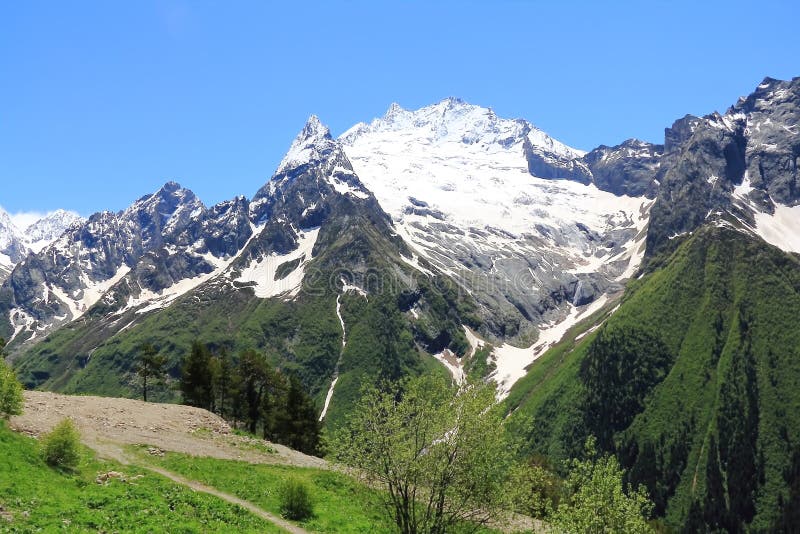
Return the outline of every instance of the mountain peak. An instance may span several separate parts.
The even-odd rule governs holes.
[[[397,103],[393,102],[383,117],[385,121],[390,121],[404,113],[408,112]],[[358,124],[363,124],[362,122]]]
[[[322,123],[316,115],[311,115],[301,131],[292,143],[290,148],[286,155],[281,162],[276,172],[277,174],[310,162],[315,156],[321,146],[331,143],[335,143],[332,138],[329,128]]]
[[[439,103],[451,108],[466,106],[471,106],[469,104],[459,97],[450,96],[443,99],[443,100]]]
[[[330,139],[331,137],[330,131],[328,127],[324,125],[316,115],[312,114],[308,119],[303,129],[297,139],[310,140],[317,140]]]
[[[470,104],[457,97],[448,97],[436,103],[414,110],[407,110],[395,103],[391,105],[385,115],[368,123],[359,123],[340,136],[340,140],[347,146],[359,142],[359,139],[376,135],[391,135],[391,132],[402,132],[408,139],[413,138],[426,145],[433,144],[453,143],[481,147],[500,145],[504,149],[512,144],[521,143],[524,136],[531,127],[524,121],[498,118],[491,108]]]
[[[182,188],[180,184],[176,181],[170,180],[163,185],[160,190],[161,191],[169,192],[173,192],[178,190]]]
[[[77,222],[84,222],[84,220],[78,213],[62,209],[57,209],[30,225],[25,230],[25,236],[28,247],[34,252],[38,252],[55,240],[69,228]]]

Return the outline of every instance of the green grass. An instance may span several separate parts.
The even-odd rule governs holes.
[[[286,482],[292,480],[305,483],[310,489],[314,506],[314,517],[301,523],[304,528],[317,532],[358,533],[391,532],[394,526],[387,522],[375,491],[368,489],[348,476],[337,472],[310,468],[301,468],[275,465],[253,464],[240,461],[228,461],[209,458],[201,458],[175,453],[168,453],[163,457],[148,459],[157,465],[191,479],[235,495],[280,516],[280,492]]]
[[[228,532],[278,533],[282,530],[240,508],[210,496],[190,490],[142,468],[97,460],[86,450],[76,472],[63,472],[47,466],[40,457],[36,440],[12,432],[0,420],[0,507],[14,517],[12,522],[0,518],[0,532],[66,531],[71,532],[157,532],[190,533]],[[97,475],[111,470],[124,473],[128,482],[113,479],[105,485],[96,483]]]
[[[393,532],[397,529],[385,512],[378,490],[370,489],[346,474],[328,470],[275,465],[253,464],[247,462],[194,457],[176,453],[168,453],[163,457],[147,457],[147,460],[175,473],[240,497],[276,515],[280,515],[281,501],[281,490],[288,481],[301,482],[309,488],[314,507],[314,517],[298,523],[304,528],[313,532],[353,534],[358,533]],[[481,533],[496,532],[489,529],[480,529]]]

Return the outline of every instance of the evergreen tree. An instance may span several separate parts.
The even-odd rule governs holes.
[[[252,434],[256,433],[262,410],[262,399],[266,385],[267,362],[262,355],[251,349],[247,349],[240,354],[239,369],[242,380],[240,393],[248,430]]]
[[[289,378],[289,386],[284,410],[288,417],[288,423],[281,438],[280,442],[292,448],[308,454],[314,454],[318,452],[320,428],[316,408],[311,398],[306,393],[300,381],[294,375]]]
[[[796,448],[792,455],[790,465],[785,471],[784,478],[788,487],[788,495],[785,499],[782,494],[779,495],[778,508],[779,515],[775,525],[771,528],[773,532],[787,533],[793,533],[800,532],[800,448]]]
[[[287,409],[287,398],[289,386],[287,378],[277,370],[267,367],[265,374],[264,392],[261,399],[261,413],[263,428],[263,438],[280,443],[285,443],[286,430],[289,426],[291,415]]]
[[[215,377],[214,387],[218,401],[217,402],[218,413],[224,416],[231,414],[227,408],[231,393],[233,378],[233,368],[228,350],[223,347],[217,359],[218,363],[218,371]]]
[[[137,364],[136,371],[141,380],[143,396],[143,400],[147,403],[148,387],[148,378],[153,382],[163,379],[165,373],[166,357],[159,354],[153,345],[149,343],[144,343],[139,348],[139,354]]]
[[[184,402],[189,405],[207,409],[211,409],[213,402],[213,378],[210,367],[211,355],[207,347],[196,340],[192,345],[190,353],[183,361],[180,386]]]

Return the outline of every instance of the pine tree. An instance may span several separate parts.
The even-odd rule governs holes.
[[[248,429],[250,433],[255,434],[261,417],[262,409],[262,398],[266,384],[266,374],[268,366],[263,356],[254,350],[249,349],[244,351],[240,354],[239,371],[242,378],[240,395],[243,406],[246,411],[245,415]]]
[[[143,401],[147,402],[148,386],[148,378],[152,381],[157,381],[163,379],[165,373],[166,357],[159,354],[153,345],[149,343],[144,343],[139,348],[139,353],[136,371],[142,382]]]
[[[263,438],[280,443],[285,443],[285,437],[291,416],[287,410],[287,398],[289,383],[285,376],[277,370],[267,367],[265,375],[265,386],[261,401],[261,415],[263,423]]]
[[[180,384],[183,400],[186,404],[207,409],[211,408],[213,403],[213,379],[210,367],[211,355],[207,347],[196,340],[192,345],[190,353],[183,363]]]
[[[230,397],[233,378],[233,371],[230,356],[227,350],[223,346],[218,357],[218,372],[215,378],[214,387],[218,400],[218,411],[221,415],[226,416],[230,413],[227,409],[227,405]]]
[[[289,387],[286,399],[285,411],[289,416],[288,424],[285,430],[282,443],[307,454],[314,454],[318,452],[320,428],[316,409],[311,398],[307,394],[303,388],[301,382],[294,375],[289,378]]]

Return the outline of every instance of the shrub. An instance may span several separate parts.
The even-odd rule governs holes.
[[[42,454],[46,463],[52,466],[68,469],[75,469],[79,463],[80,457],[80,434],[70,419],[64,419],[48,434],[42,440]]]
[[[12,369],[5,364],[0,355],[0,418],[7,418],[13,415],[18,415],[22,413],[23,402],[22,387],[15,375]]]
[[[313,505],[310,494],[307,487],[304,483],[294,480],[290,480],[283,487],[281,493],[281,513],[283,517],[293,520],[303,520],[313,516]]]

